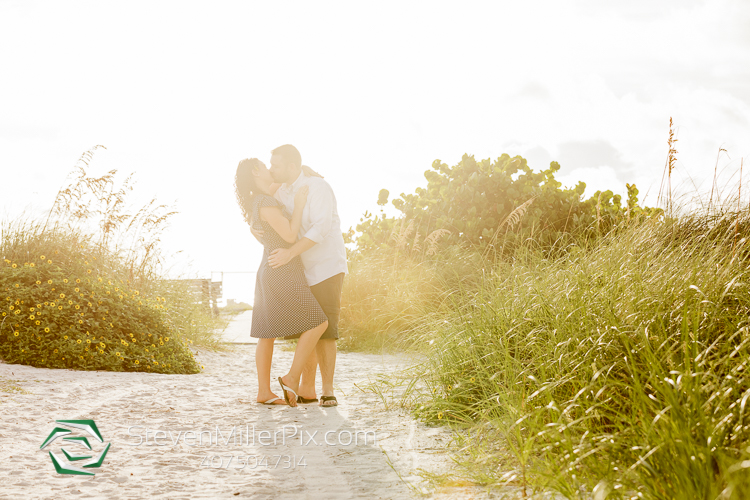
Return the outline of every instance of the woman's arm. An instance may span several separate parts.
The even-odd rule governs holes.
[[[295,208],[293,212],[291,222],[283,216],[280,207],[276,206],[263,207],[259,210],[261,219],[269,223],[274,230],[286,241],[293,244],[297,239],[301,224],[302,215],[307,198],[308,186],[302,186],[295,195]]]

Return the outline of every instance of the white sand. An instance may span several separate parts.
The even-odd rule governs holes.
[[[385,410],[375,394],[358,390],[354,384],[365,384],[379,373],[389,372],[409,362],[405,357],[339,353],[336,371],[338,407],[325,409],[312,405],[266,407],[255,403],[256,381],[253,345],[236,345],[233,352],[197,354],[207,369],[197,375],[167,375],[143,373],[91,372],[38,368],[0,363],[0,384],[11,382],[29,393],[0,392],[0,498],[313,498],[344,499],[355,498],[415,498],[415,492],[406,482],[427,489],[417,469],[433,472],[447,471],[451,462],[445,450],[451,434],[443,428],[427,428],[403,412]],[[113,444],[103,466],[92,476],[59,475],[55,471],[46,451],[60,452],[62,440],[57,440],[44,450],[38,449],[53,428],[55,419],[94,419],[104,439]],[[221,443],[213,446],[188,446],[183,438],[176,446],[134,445],[139,439],[128,435],[129,426],[144,426],[132,432],[145,436],[145,428],[171,432],[173,437],[182,431],[220,430],[225,436],[234,428],[278,431],[293,424],[315,436],[320,445],[301,444],[298,437],[275,445]],[[488,495],[479,489],[445,488],[438,492],[425,490],[428,498],[483,498]],[[376,431],[377,443],[343,446],[349,434],[358,431]],[[283,375],[294,353],[276,348],[272,376]],[[234,455],[230,468],[200,467],[204,457],[225,456]],[[252,469],[253,458],[245,469],[236,468],[239,456],[266,456],[269,463]],[[284,468],[285,457],[275,468],[276,455],[304,457],[307,467]],[[328,440],[334,445],[323,444],[323,433],[333,431]],[[67,446],[68,451],[81,452],[86,450]],[[103,446],[93,441],[94,452]],[[389,465],[387,457],[391,460],[398,473]]]

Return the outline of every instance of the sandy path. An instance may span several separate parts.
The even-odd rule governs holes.
[[[403,357],[340,352],[337,364],[338,407],[326,409],[313,405],[266,407],[255,403],[254,345],[241,345],[226,353],[198,353],[207,370],[198,375],[165,375],[142,373],[80,372],[0,364],[0,383],[11,383],[29,393],[0,392],[0,498],[300,498],[414,498],[414,491],[406,483],[419,485],[418,468],[433,472],[445,470],[450,461],[443,450],[450,439],[447,430],[421,426],[403,412],[385,411],[375,395],[355,388],[379,373],[390,372],[409,362]],[[46,451],[60,452],[61,439],[44,450],[38,449],[53,427],[54,419],[94,419],[111,450],[95,476],[58,475]],[[210,430],[213,434],[217,426],[222,435],[219,443],[208,444],[189,446],[183,432]],[[430,498],[474,498],[479,494],[463,488],[428,492]],[[280,432],[275,445],[258,439],[260,430],[293,433],[295,424],[298,434],[282,443]],[[293,354],[277,348],[272,375],[283,374]],[[175,444],[155,446],[152,432],[160,430],[184,437]],[[130,426],[143,426],[130,432],[145,437],[146,429],[150,431],[149,443],[137,444],[140,439],[127,433]],[[239,441],[224,442],[233,429],[243,433]],[[256,442],[246,440],[245,429],[252,430],[255,425]],[[373,431],[367,444],[363,444],[361,431]],[[359,431],[358,443],[345,444]],[[292,468],[303,456],[306,466]],[[239,460],[243,455],[248,464],[241,470]],[[333,430],[326,445],[323,433]],[[96,452],[104,445],[92,441]],[[264,457],[268,464],[252,465]],[[397,472],[388,464],[390,458]]]

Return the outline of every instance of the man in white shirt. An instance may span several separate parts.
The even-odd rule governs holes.
[[[269,266],[276,268],[286,264],[298,254],[301,258],[310,289],[328,318],[329,326],[320,339],[303,372],[299,389],[300,402],[315,402],[315,379],[318,363],[321,371],[322,387],[320,406],[336,406],[337,402],[333,392],[333,381],[335,366],[341,291],[344,277],[348,271],[345,248],[334,194],[329,184],[320,177],[302,175],[301,154],[293,145],[283,145],[272,151],[270,172],[276,182],[283,183],[274,195],[291,213],[294,209],[294,198],[297,190],[306,185],[309,191],[297,243],[288,249],[280,248],[272,252],[268,260]]]

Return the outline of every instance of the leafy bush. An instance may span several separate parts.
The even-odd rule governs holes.
[[[53,251],[48,255],[41,254],[30,262],[17,263],[5,258],[0,273],[0,288],[3,292],[2,323],[0,330],[0,354],[6,362],[53,368],[124,371],[148,371],[166,373],[196,373],[200,370],[187,346],[188,341],[180,338],[165,313],[167,307],[165,298],[143,296],[127,282],[99,274],[95,257],[80,261],[69,257],[65,263],[53,261],[60,251]]]
[[[357,228],[356,247],[358,252],[366,254],[373,250],[386,248],[396,233],[402,231],[404,221],[411,226],[416,239],[426,236],[425,243],[429,245],[437,231],[441,231],[442,247],[458,244],[479,249],[500,246],[505,255],[511,255],[514,249],[530,238],[540,247],[547,249],[575,242],[579,244],[607,233],[620,223],[660,214],[661,209],[643,208],[638,205],[638,191],[635,185],[627,184],[628,198],[626,205],[622,206],[621,197],[609,191],[597,191],[589,200],[581,201],[586,184],[580,181],[574,189],[561,189],[561,183],[553,177],[560,167],[556,161],[546,170],[534,173],[523,157],[504,154],[493,163],[488,159],[478,162],[471,156],[465,155],[457,165],[450,167],[437,159],[425,174],[428,183],[426,188],[417,188],[414,194],[403,194],[391,202],[404,216],[400,219],[367,213]],[[385,206],[389,193],[382,189],[377,203]],[[414,241],[407,241],[404,248],[411,250],[415,245]],[[508,230],[517,223],[518,227],[513,231]]]
[[[46,221],[19,220],[3,223],[0,247],[0,354],[4,361],[42,367],[90,370],[145,371],[164,373],[197,373],[201,369],[188,346],[194,343],[214,349],[219,342],[212,331],[219,323],[203,312],[187,289],[162,280],[160,272],[159,235],[171,213],[163,206],[153,207],[153,201],[132,215],[126,212],[125,200],[129,179],[118,189],[114,181],[115,170],[99,178],[90,176],[86,169],[97,147],[85,153],[76,167],[73,184],[61,188]]]

